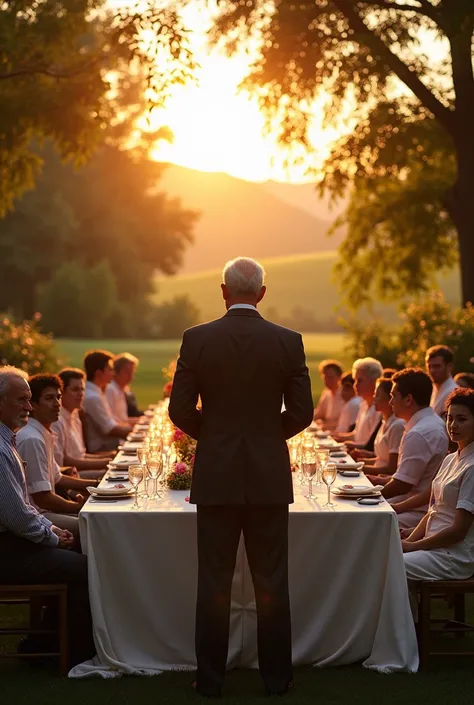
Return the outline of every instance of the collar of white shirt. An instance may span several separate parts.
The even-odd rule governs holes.
[[[430,407],[426,407],[421,409],[413,415],[409,421],[407,422],[406,429],[407,432],[413,428],[421,419],[428,417],[436,416],[434,410]]]
[[[241,304],[235,304],[231,306],[230,306],[228,310],[237,309],[242,309],[257,310],[256,306],[248,304],[243,303]]]
[[[474,455],[474,441],[473,441],[465,447],[462,451],[458,452],[458,457],[459,459],[463,459],[471,455],[471,454]]]
[[[86,380],[86,391],[88,391],[91,393],[98,395],[103,396],[103,392],[101,388],[96,384],[93,382],[88,380],[87,382]]]

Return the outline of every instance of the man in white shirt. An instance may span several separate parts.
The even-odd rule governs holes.
[[[354,380],[351,373],[345,373],[341,379],[341,395],[344,402],[344,405],[341,411],[336,429],[336,433],[348,433],[352,431],[355,426],[355,424],[362,400],[361,398],[355,394],[354,385]]]
[[[111,410],[105,395],[106,387],[113,379],[113,355],[107,351],[93,350],[85,354],[84,363],[86,375],[86,383],[84,403],[84,409],[86,413],[86,443],[89,453],[114,450],[117,446],[120,438],[125,438],[130,433],[133,427],[132,423],[118,421]]]
[[[355,361],[353,365],[354,388],[356,393],[362,400],[356,420],[354,432],[348,433],[340,433],[335,435],[336,440],[347,442],[348,448],[365,448],[377,429],[381,422],[381,414],[375,409],[374,398],[377,379],[382,378],[383,370],[381,363],[373,358],[367,357]]]
[[[316,408],[314,414],[314,420],[322,420],[325,429],[332,430],[336,428],[344,403],[342,396],[341,379],[343,373],[343,369],[340,363],[335,360],[323,360],[319,366],[319,373],[324,382],[325,388],[321,394]]]
[[[406,430],[400,445],[397,471],[390,479],[375,478],[376,482],[385,485],[382,495],[389,500],[397,513],[400,527],[405,528],[416,526],[418,522],[427,513],[432,481],[448,451],[448,437],[445,425],[442,420],[429,405],[432,389],[431,380],[425,372],[418,368],[409,368],[396,373],[392,380],[393,384],[391,398],[394,415],[406,421]]]
[[[83,428],[79,413],[83,406],[85,387],[85,375],[82,370],[74,368],[65,368],[59,374],[63,387],[59,420],[52,424],[52,429],[56,434],[57,438],[55,450],[56,460],[60,466],[74,466],[81,477],[90,478],[98,478],[103,475],[108,463],[113,457],[113,451],[96,455],[87,454],[83,434]]]
[[[139,359],[129,353],[122,353],[114,358],[113,364],[114,372],[114,378],[107,386],[105,393],[107,401],[112,412],[118,423],[130,423],[137,422],[139,418],[130,418],[128,415],[128,408],[126,392],[133,379]]]
[[[448,346],[440,345],[429,348],[426,353],[425,362],[427,371],[433,383],[433,389],[430,402],[430,405],[440,417],[445,418],[445,403],[448,396],[457,386],[452,376],[454,368],[454,355],[452,350]]]
[[[87,486],[97,484],[96,481],[70,477],[62,474],[54,456],[55,442],[55,435],[51,428],[52,424],[58,420],[61,404],[62,383],[58,376],[49,374],[38,374],[29,379],[32,410],[28,424],[17,433],[18,452],[25,463],[25,473],[28,492],[34,507],[55,525],[70,531],[77,537],[79,533],[77,515],[86,500]],[[79,493],[74,502],[64,498],[55,491],[60,488],[62,490],[74,490]]]

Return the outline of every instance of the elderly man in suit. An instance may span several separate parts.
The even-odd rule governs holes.
[[[221,288],[227,311],[222,318],[185,331],[172,390],[169,409],[170,417],[177,426],[198,441],[193,473],[190,501],[197,505],[198,583],[196,626],[197,680],[192,684],[200,694],[219,697],[223,685],[228,649],[231,587],[240,535],[242,531],[254,586],[257,610],[259,667],[267,692],[284,695],[292,686],[291,627],[288,585],[288,505],[293,502],[292,478],[286,440],[310,425],[313,415],[311,388],[301,335],[265,320],[256,309],[265,294],[264,270],[258,262],[248,258],[239,258],[225,264]],[[196,408],[200,396],[202,409]]]

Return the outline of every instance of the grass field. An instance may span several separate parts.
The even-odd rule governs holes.
[[[434,658],[428,669],[419,674],[378,674],[356,665],[347,667],[320,669],[308,667],[296,669],[294,690],[283,700],[290,705],[366,705],[371,702],[386,705],[411,705],[428,703],[432,705],[472,705],[474,688],[474,671],[471,657],[442,658]],[[94,679],[85,681],[75,681],[61,678],[55,669],[47,670],[14,662],[0,662],[1,702],[7,705],[115,705],[145,705],[156,703],[167,705],[188,705],[209,703],[209,699],[197,696],[189,687],[192,675],[185,672],[168,672],[156,677],[125,677],[115,680]],[[227,705],[263,705],[267,702],[281,704],[282,698],[265,698],[259,674],[254,671],[234,670],[227,675],[223,701]]]
[[[268,290],[265,298],[261,305],[263,315],[270,308],[275,308],[280,316],[289,316],[294,308],[298,307],[313,311],[316,319],[321,321],[336,320],[345,311],[339,310],[341,298],[338,282],[333,275],[333,269],[337,256],[334,251],[261,260],[266,269]],[[156,296],[157,303],[187,293],[200,310],[203,321],[214,318],[222,314],[222,301],[219,295],[219,287],[221,280],[221,270],[214,270],[204,272],[157,279],[158,292]],[[459,276],[456,270],[448,275],[439,278],[441,288],[450,303],[459,304]],[[373,310],[389,322],[396,320],[397,307],[393,305],[376,305]]]
[[[139,401],[142,406],[155,402],[161,397],[164,380],[162,370],[179,352],[180,341],[176,340],[155,341],[125,340],[79,340],[57,339],[58,352],[64,364],[82,367],[82,359],[86,351],[95,348],[101,348],[116,353],[127,351],[137,356],[140,361],[133,387]],[[319,396],[321,389],[321,381],[317,372],[318,362],[327,357],[336,357],[349,367],[351,361],[343,354],[344,338],[343,334],[306,334],[304,338],[308,364],[311,374],[313,389],[313,396]]]

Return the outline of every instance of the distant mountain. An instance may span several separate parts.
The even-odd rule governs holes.
[[[329,197],[325,194],[324,198],[320,198],[315,185],[311,183],[296,184],[268,181],[263,184],[267,191],[273,194],[289,205],[294,206],[306,212],[314,217],[331,222],[343,211],[346,204],[346,200],[342,199],[337,202],[332,204]]]
[[[190,273],[221,267],[225,261],[236,256],[243,255],[259,258],[280,257],[330,251],[339,245],[342,236],[329,238],[325,235],[332,219],[325,206],[321,210],[321,216],[311,214],[303,204],[309,204],[313,197],[317,203],[317,195],[309,185],[296,186],[281,184],[248,182],[222,173],[207,173],[172,165],[164,173],[159,185],[160,190],[181,198],[184,206],[201,211],[201,217],[195,229],[195,243],[187,249],[182,273]]]

